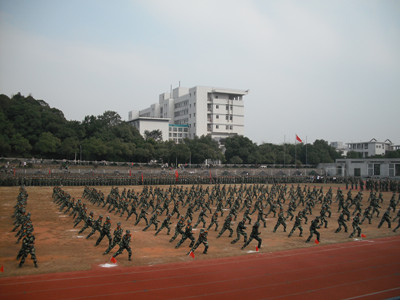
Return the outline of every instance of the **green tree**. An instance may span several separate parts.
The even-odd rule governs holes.
[[[145,138],[145,140],[153,139],[154,141],[158,142],[162,141],[162,134],[161,130],[157,130],[159,129],[151,131],[145,130],[144,134]]]
[[[51,157],[54,157],[58,150],[61,144],[61,141],[51,133],[49,132],[45,132],[40,135],[38,142],[35,145],[35,150],[36,152],[41,154],[42,155],[47,155]]]
[[[26,155],[31,151],[32,147],[27,139],[22,136],[22,135],[18,133],[13,135],[10,141],[10,144],[13,152],[17,155]]]

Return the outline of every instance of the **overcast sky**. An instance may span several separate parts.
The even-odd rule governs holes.
[[[362,0],[325,1],[201,0],[133,0],[129,1],[89,0],[0,0],[0,93],[10,96],[19,92],[45,101],[51,106],[62,110],[68,120],[82,121],[86,115],[100,115],[107,110],[117,111],[125,121],[128,117],[128,111],[143,109],[158,101],[158,95],[181,83],[183,87],[206,86],[251,90],[245,98],[245,135],[258,144],[265,142],[279,144],[285,141],[294,143],[295,134],[309,142],[319,139],[348,142],[368,141],[373,138],[383,141],[387,138],[400,145],[400,1]]]

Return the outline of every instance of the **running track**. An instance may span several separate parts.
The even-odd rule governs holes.
[[[400,236],[373,240],[365,240],[325,246],[321,245],[295,250],[266,253],[267,247],[259,252],[238,257],[215,260],[196,261],[189,257],[187,262],[171,264],[125,268],[106,268],[96,267],[92,270],[88,271],[5,278],[0,279],[0,299],[153,299],[288,299],[362,299],[385,299],[400,296]],[[126,254],[119,259],[125,259]]]

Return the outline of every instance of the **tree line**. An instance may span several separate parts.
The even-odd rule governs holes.
[[[152,159],[164,163],[183,163],[202,164],[206,159],[219,160],[224,163],[239,164],[307,164],[330,163],[341,155],[324,140],[317,140],[312,144],[291,144],[277,145],[266,143],[258,145],[246,137],[242,136],[230,136],[221,142],[222,147],[208,136],[203,136],[192,139],[185,139],[183,143],[177,144],[172,141],[162,141],[159,131],[146,132],[145,137],[141,136],[137,129],[121,119],[118,113],[111,111],[107,111],[98,116],[88,115],[81,121],[70,121],[66,119],[62,111],[50,107],[44,100],[37,100],[30,96],[25,97],[19,93],[10,97],[0,94],[0,152],[2,157],[29,157],[57,159],[133,162],[149,163]]]

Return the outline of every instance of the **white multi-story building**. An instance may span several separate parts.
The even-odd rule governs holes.
[[[161,94],[158,102],[143,110],[129,112],[128,122],[135,123],[134,121],[140,118],[147,118],[169,119],[169,128],[168,139],[173,140],[178,143],[184,138],[193,138],[196,136],[209,135],[214,139],[219,140],[235,134],[244,135],[244,111],[243,96],[248,94],[248,90],[241,90],[207,87],[196,86],[191,88],[178,87],[169,92]]]
[[[393,143],[388,139],[387,139],[383,142],[379,142],[374,138],[367,142],[349,143],[348,144],[348,151],[352,151],[362,153],[363,157],[364,158],[373,156],[378,155],[384,155],[388,151],[392,151],[393,149]]]
[[[347,144],[344,143],[339,141],[335,141],[337,142],[331,142],[330,145],[331,146],[336,149],[337,152],[341,152],[343,156],[346,156],[348,151],[348,147]]]

